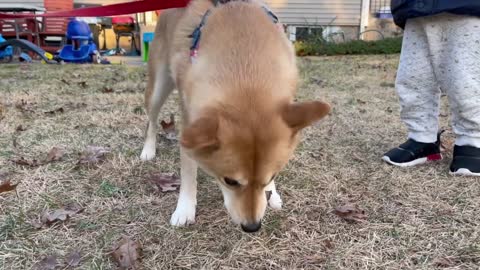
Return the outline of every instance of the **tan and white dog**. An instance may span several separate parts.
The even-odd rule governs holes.
[[[157,125],[158,114],[165,101],[175,87],[180,91],[183,120],[180,138],[181,166],[181,184],[177,207],[171,218],[171,225],[182,226],[195,222],[197,187],[197,166],[216,179],[223,193],[225,205],[234,222],[240,224],[245,232],[254,232],[260,228],[267,204],[276,209],[281,208],[282,202],[275,188],[274,177],[287,163],[298,143],[299,131],[327,115],[331,106],[321,101],[294,103],[294,97],[297,86],[297,75],[296,59],[292,45],[261,3],[257,0],[245,1],[234,1],[216,6],[209,0],[194,0],[184,9],[173,9],[164,11],[158,21],[149,61],[149,78],[145,99],[149,120],[145,143],[141,156],[141,160],[149,160],[155,157]],[[203,21],[198,50],[192,51],[192,33]]]

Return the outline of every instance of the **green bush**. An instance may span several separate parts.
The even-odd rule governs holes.
[[[402,44],[402,37],[397,37],[395,38],[386,38],[382,40],[374,41],[369,41],[357,40],[341,43],[337,43],[307,40],[305,41],[300,41],[295,43],[295,49],[298,56],[309,56],[332,55],[347,55],[370,54],[393,54],[400,53]]]

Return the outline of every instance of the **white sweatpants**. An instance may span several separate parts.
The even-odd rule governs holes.
[[[438,15],[418,18],[408,20],[405,29],[399,67],[396,82],[396,86],[401,105],[401,117],[409,129],[409,138],[426,143],[435,142],[437,138],[440,97],[440,88],[447,94],[452,114],[452,123],[457,145],[468,145],[480,147],[480,18],[443,13]]]

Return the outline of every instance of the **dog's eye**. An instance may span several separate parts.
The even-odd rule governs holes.
[[[233,179],[225,177],[224,180],[227,185],[234,186],[239,186],[240,184],[239,182]]]

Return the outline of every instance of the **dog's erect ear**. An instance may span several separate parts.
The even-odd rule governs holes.
[[[286,123],[293,129],[297,131],[306,127],[323,118],[329,113],[331,108],[329,104],[321,101],[314,101],[308,102],[296,103],[290,104],[285,107],[282,112],[282,116]]]
[[[213,116],[209,116],[200,118],[189,125],[182,131],[181,140],[181,145],[186,148],[193,150],[197,150],[218,145],[218,118]]]

